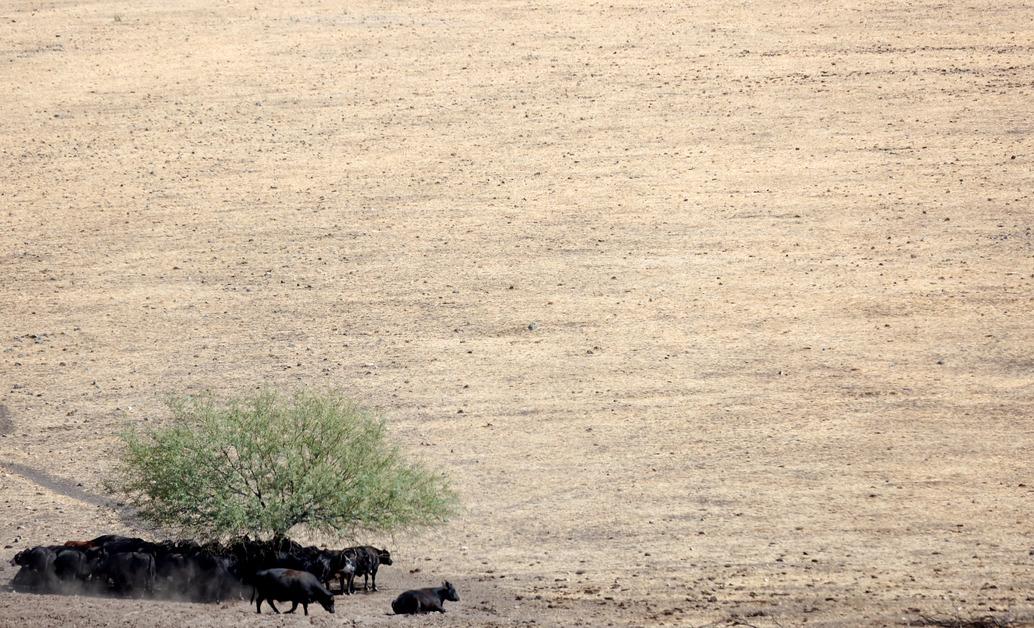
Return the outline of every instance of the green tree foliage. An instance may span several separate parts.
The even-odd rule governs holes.
[[[242,535],[282,537],[299,524],[316,531],[353,536],[360,531],[387,532],[441,523],[457,510],[457,498],[445,476],[405,460],[398,446],[391,445],[384,421],[336,393],[299,393],[289,396],[267,391],[246,398],[220,401],[210,396],[180,398],[170,403],[173,418],[169,425],[143,433],[137,431],[125,433],[121,459],[108,489],[124,498],[144,519],[163,527],[211,539]]]

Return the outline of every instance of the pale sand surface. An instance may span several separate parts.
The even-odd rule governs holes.
[[[1034,6],[1021,2],[718,3],[206,1],[6,1],[0,7],[0,372],[0,545],[0,583],[15,574],[7,561],[20,547],[119,531],[150,534],[121,520],[100,489],[121,428],[164,419],[163,396],[209,388],[228,395],[260,385],[337,387],[385,413],[406,450],[452,474],[464,499],[464,513],[440,531],[362,540],[391,546],[398,564],[382,572],[382,593],[339,600],[336,616],[316,608],[308,620],[317,625],[694,625],[741,620],[757,626],[897,624],[921,614],[1034,618],[1033,456],[1034,452]],[[304,617],[257,617],[246,602],[208,606],[0,593],[2,625],[297,625]],[[444,576],[456,583],[463,600],[431,620],[389,617],[389,601],[403,588],[435,584]]]

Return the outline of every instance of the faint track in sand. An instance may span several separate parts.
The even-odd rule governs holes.
[[[0,468],[17,475],[36,484],[41,487],[55,493],[98,507],[110,507],[110,502],[103,497],[85,490],[70,481],[55,476],[35,468],[19,463],[7,461],[0,461]],[[7,417],[5,408],[0,405],[0,433],[3,433],[4,421]]]
[[[34,468],[18,463],[2,461],[0,467],[7,471],[18,475],[52,492],[96,506],[109,507],[109,501],[101,496],[91,493],[66,480],[54,476]]]
[[[32,467],[14,462],[0,461],[0,467],[7,471],[20,476],[52,492],[96,506],[107,507],[110,502],[101,496],[91,493],[68,481]],[[0,404],[0,435],[10,434],[14,429],[14,423],[6,406]]]

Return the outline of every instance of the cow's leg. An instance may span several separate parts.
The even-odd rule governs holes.
[[[268,599],[270,600],[267,600],[268,605],[271,607],[276,614],[280,614],[280,612],[275,605],[273,599]]]
[[[349,595],[356,591],[354,582],[355,578],[355,574],[353,573],[348,576],[348,587]]]
[[[257,613],[261,615],[261,606],[263,599],[261,596],[258,596],[257,601]]]
[[[308,610],[307,612],[308,605],[307,603],[303,603],[303,614],[306,616],[308,616]]]
[[[374,567],[371,571],[372,587],[372,591],[376,592],[378,590],[376,584],[377,567]]]
[[[285,612],[285,614],[290,614],[295,612],[298,605],[298,601],[292,601],[292,605],[291,609]]]
[[[364,591],[368,591],[368,582],[369,572],[365,572],[364,575]]]

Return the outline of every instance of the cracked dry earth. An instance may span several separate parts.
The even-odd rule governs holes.
[[[16,549],[111,532],[158,534],[127,521],[101,490],[121,428],[163,421],[162,397],[207,388],[227,395],[260,385],[339,387],[389,416],[399,444],[454,476],[466,509],[442,530],[367,541],[390,546],[398,560],[381,578],[383,592],[340,600],[336,616],[315,609],[307,621],[319,625],[689,625],[822,626],[901,625],[927,616],[1004,618],[1023,624],[1033,617],[1034,318],[1034,7],[1024,2],[665,3],[661,2],[278,2],[9,0],[0,6],[0,405],[0,582],[10,582]],[[305,618],[257,616],[246,602],[210,605],[30,595],[0,590],[0,625],[296,625]],[[435,584],[447,576],[463,599],[427,621],[388,616],[390,600],[403,588]]]

